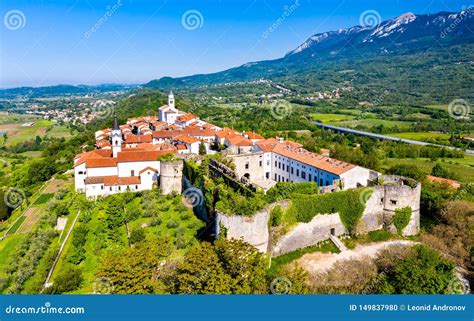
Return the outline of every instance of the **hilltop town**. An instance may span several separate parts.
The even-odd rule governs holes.
[[[87,196],[96,197],[126,191],[138,191],[147,190],[159,185],[160,169],[160,157],[168,154],[184,156],[223,153],[235,163],[235,171],[240,180],[254,184],[266,190],[272,187],[278,182],[313,182],[327,190],[344,190],[368,185],[370,181],[375,181],[379,174],[366,168],[331,158],[327,155],[311,153],[303,148],[301,144],[278,137],[267,139],[255,132],[238,132],[229,128],[221,128],[215,125],[201,120],[198,116],[181,111],[175,107],[174,95],[169,93],[168,104],[158,108],[158,117],[148,116],[129,119],[126,124],[120,125],[115,117],[111,128],[100,130],[95,133],[96,141],[96,150],[77,155],[74,161],[75,187],[77,191],[85,192]]]

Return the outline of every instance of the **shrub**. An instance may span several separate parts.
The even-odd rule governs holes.
[[[160,216],[155,216],[155,218],[154,216],[150,222],[150,226],[156,226],[161,225],[162,221],[162,217]]]
[[[58,274],[59,275],[55,278],[54,285],[46,290],[46,293],[54,294],[58,294],[73,291],[79,288],[83,280],[82,273],[80,269],[75,267],[70,267]]]
[[[141,242],[146,238],[145,232],[143,228],[138,228],[131,231],[129,239],[131,244],[133,244]]]
[[[410,221],[412,211],[411,207],[408,206],[403,208],[397,209],[395,210],[395,214],[393,218],[393,224],[394,224],[396,228],[398,233],[401,235],[403,231],[403,229],[407,226]]]
[[[175,221],[174,220],[170,220],[167,224],[167,226],[166,224],[167,228],[175,228],[179,226],[179,225],[180,224]]]
[[[368,238],[370,242],[378,242],[390,240],[391,236],[390,232],[383,230],[375,230],[377,231],[372,231],[368,233]]]
[[[190,219],[191,219],[192,215],[189,213],[183,213],[182,215],[181,213],[180,219],[184,221],[186,221]]]
[[[283,212],[281,206],[277,205],[272,209],[270,214],[271,226],[274,227],[281,225],[283,217]]]

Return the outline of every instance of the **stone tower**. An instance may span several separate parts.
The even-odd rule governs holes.
[[[181,194],[182,190],[183,165],[183,160],[178,160],[176,161],[170,161],[172,162],[162,161],[160,163],[160,183],[161,193],[165,195],[170,194],[174,192],[180,194]]]
[[[111,143],[113,155],[113,157],[117,157],[118,153],[121,152],[122,141],[123,139],[122,134],[117,118],[114,112],[114,117],[113,124],[110,137],[111,137]]]

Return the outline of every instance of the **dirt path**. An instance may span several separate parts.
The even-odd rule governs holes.
[[[380,250],[387,248],[387,247],[396,245],[409,246],[416,244],[416,242],[399,240],[400,241],[389,241],[377,243],[371,243],[363,245],[358,245],[355,249],[342,252],[338,254],[330,253],[312,253],[306,254],[296,261],[296,264],[300,266],[312,274],[322,272],[331,268],[337,261],[352,259],[358,259],[365,257],[374,258]]]

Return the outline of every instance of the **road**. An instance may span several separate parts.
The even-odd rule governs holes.
[[[462,150],[455,147],[429,143],[425,142],[407,139],[399,138],[368,132],[353,129],[349,128],[331,125],[318,122],[312,122],[317,126],[337,131],[347,133],[369,137],[379,139],[389,140],[398,142],[402,142],[410,144],[425,146],[432,146],[443,147],[448,149],[457,150]],[[474,155],[474,150],[464,150],[468,154]]]

